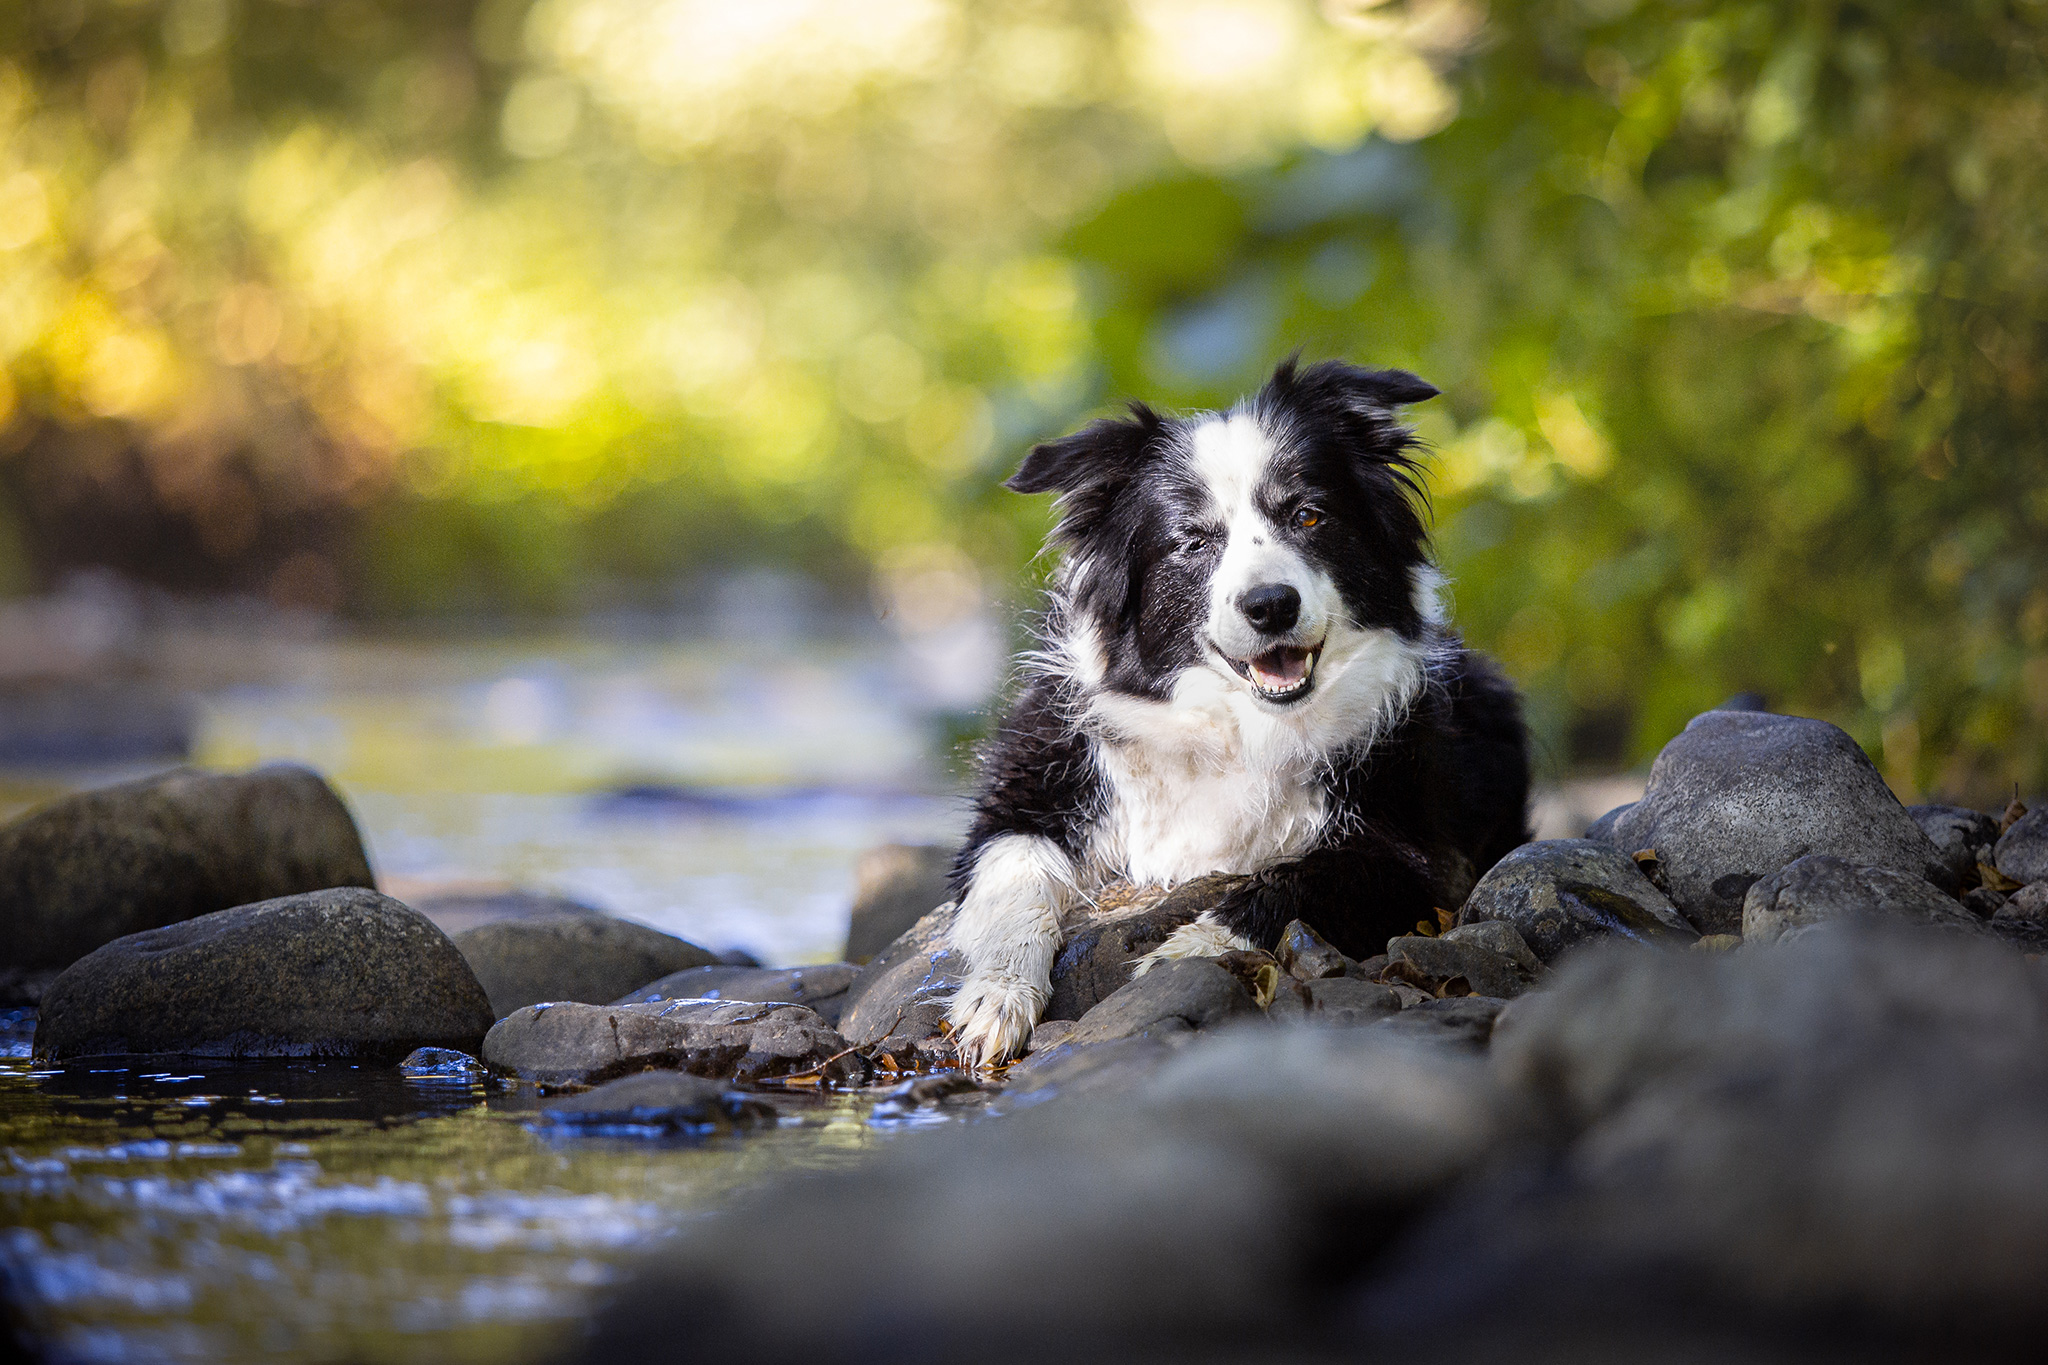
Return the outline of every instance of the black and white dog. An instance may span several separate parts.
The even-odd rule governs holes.
[[[1008,488],[1060,494],[1056,542],[1062,549],[1025,687],[988,745],[974,823],[954,875],[958,911],[950,937],[969,965],[949,1016],[965,1064],[993,1063],[1020,1052],[1047,1002],[1062,914],[1114,878],[1165,886],[1215,872],[1256,874],[1216,910],[1178,931],[1143,963],[1274,945],[1283,926],[1302,916],[1345,953],[1365,958],[1457,898],[1473,877],[1527,838],[1527,742],[1514,689],[1447,628],[1421,515],[1414,440],[1394,410],[1438,393],[1412,374],[1329,362],[1298,370],[1290,359],[1257,394],[1226,413],[1168,419],[1143,406],[1032,450]]]

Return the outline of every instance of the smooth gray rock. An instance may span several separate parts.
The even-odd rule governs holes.
[[[861,969],[849,962],[790,968],[746,968],[722,966],[695,967],[674,973],[622,995],[614,1004],[626,1004],[675,999],[718,999],[801,1004],[816,1011],[829,1024],[837,1026],[850,985]]]
[[[856,886],[843,958],[857,964],[867,964],[927,914],[951,898],[949,878],[957,850],[946,846],[893,843],[879,846],[862,855],[855,867]]]
[[[904,1068],[941,1065],[955,1055],[943,1032],[947,1007],[965,972],[965,960],[946,942],[955,911],[950,901],[922,917],[915,926],[870,962],[849,985],[842,1002],[839,1027],[849,1041],[874,1058],[887,1057]]]
[[[671,1001],[617,1006],[575,1003],[539,1004],[522,1008],[493,1025],[483,1042],[482,1058],[494,1071],[547,1085],[594,1084],[642,1070],[666,1069],[745,1082],[815,1072],[836,1084],[864,1080],[868,1068],[859,1056],[848,1055],[851,1045],[812,1011],[799,1005],[743,1002]]]
[[[1195,879],[1168,890],[1115,884],[1100,893],[1093,904],[1070,913],[1062,922],[1063,941],[1052,970],[1052,991],[1043,1018],[1076,1020],[1130,982],[1135,962],[1164,942],[1173,932],[1212,907],[1244,878],[1217,875]]]
[[[1936,848],[1894,796],[1863,752],[1845,732],[1825,721],[1757,712],[1713,711],[1698,716],[1658,754],[1642,800],[1615,820],[1610,841],[1624,854],[1654,848],[1662,863],[1665,888],[1679,911],[1702,934],[1739,932],[1744,898],[1752,884],[1807,854],[1828,853],[1857,865],[1883,867],[1942,883],[1950,876]]]
[[[578,1094],[543,1101],[541,1121],[561,1130],[607,1135],[633,1132],[700,1135],[721,1130],[772,1125],[778,1116],[773,1106],[728,1089],[718,1081],[677,1071],[640,1071]]]
[[[453,939],[489,995],[498,1019],[528,1005],[548,1001],[572,1001],[602,1005],[641,985],[683,970],[717,964],[715,953],[645,925],[598,915],[568,913],[499,920],[454,935]]]
[[[1959,887],[1975,883],[1979,859],[1988,862],[2000,834],[1997,818],[1976,810],[1942,804],[1918,804],[1906,808],[1908,814],[1929,838]]]
[[[1394,991],[1387,986],[1346,976],[1317,979],[1304,984],[1307,1006],[1302,1021],[1311,1024],[1339,1027],[1358,1027],[1376,1022],[1401,1010],[1400,1002]]]
[[[1769,944],[1792,932],[1830,919],[1865,916],[1972,932],[1981,932],[1983,921],[1923,879],[1884,868],[1858,867],[1832,855],[1820,854],[1803,857],[1752,885],[1746,896],[1740,930],[1746,943]]]
[[[277,764],[240,774],[214,774],[185,769],[59,798],[0,827],[0,968],[29,972],[61,968],[116,938],[230,908],[329,887],[374,885],[358,832],[339,796],[315,773],[298,765]]]
[[[324,1057],[389,1064],[424,1046],[475,1053],[492,1019],[488,1000],[461,955],[443,934],[414,910],[368,889],[338,888],[281,898],[210,914],[115,940],[72,964],[46,992],[35,1040],[36,1056],[51,1061],[110,1054],[175,1054],[218,1057]]]
[[[1503,921],[1479,921],[1451,928],[1440,936],[1445,942],[1477,944],[1506,958],[1527,974],[1531,980],[1542,977],[1546,969],[1543,963],[1513,926]]]
[[[405,898],[408,903],[452,937],[484,925],[510,919],[547,919],[565,915],[610,918],[604,910],[565,896],[523,888],[506,888],[491,890],[445,890]]]
[[[568,1358],[592,1362],[666,1358],[684,1341],[694,1356],[809,1365],[890,1360],[1217,1362],[1331,1359],[1339,1341],[1318,1335],[1344,1301],[1335,1288],[1394,1242],[1422,1206],[1481,1167],[1505,1125],[1482,1069],[1464,1057],[1406,1047],[1374,1030],[1266,1029],[1228,1031],[1125,1073],[1113,1092],[1064,1090],[996,1121],[904,1134],[855,1167],[751,1191],[641,1264]],[[791,1268],[791,1247],[851,1248],[825,1276]],[[1160,1046],[1140,1040],[1122,1045],[1133,1055]]]
[[[1614,827],[1617,821],[1635,806],[1636,802],[1629,802],[1612,808],[1597,818],[1587,827],[1582,836],[1584,839],[1612,842]]]
[[[2048,879],[2048,804],[2021,817],[1998,838],[1992,863],[2000,873],[2024,885]]]
[[[1355,964],[1321,937],[1313,928],[1298,919],[1289,923],[1282,931],[1279,943],[1274,954],[1281,967],[1297,980],[1309,981],[1344,975]]]
[[[1240,977],[1212,959],[1191,958],[1165,962],[1123,986],[1083,1015],[1063,1046],[1078,1046],[1134,1036],[1169,1037],[1210,1029],[1230,1020],[1263,1015],[1259,1003]]]
[[[1666,940],[1683,945],[1699,935],[1629,857],[1611,845],[1591,840],[1554,840],[1528,843],[1511,852],[1484,875],[1458,913],[1459,928],[1495,921],[1512,927],[1538,959],[1551,964],[1574,945],[1614,937],[1643,942]]]
[[[1451,993],[1508,999],[1520,995],[1536,982],[1536,972],[1510,957],[1474,941],[1412,935],[1388,940],[1389,978],[1393,977],[1395,964],[1406,964],[1414,973],[1398,973],[1410,983],[1434,992],[1461,979],[1466,987]]]

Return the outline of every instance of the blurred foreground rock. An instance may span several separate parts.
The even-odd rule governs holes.
[[[419,913],[372,890],[338,888],[265,901],[134,934],[104,945],[66,969],[46,991],[35,1038],[35,1056],[48,1062],[111,1054],[176,1054],[213,1057],[315,1057],[391,1063],[424,1046],[476,1052],[493,1020],[487,997],[454,945]]]
[[[325,781],[307,768],[281,763],[233,776],[182,770],[60,798],[0,828],[0,967],[21,983],[67,965],[119,937],[229,908],[330,887],[374,885],[358,832],[345,806]]]
[[[649,1071],[623,1077],[582,1093],[547,1100],[541,1109],[542,1120],[562,1129],[603,1135],[622,1131],[693,1134],[774,1124],[777,1114],[772,1106],[734,1091],[716,1081],[677,1071]]]
[[[718,964],[717,954],[654,928],[600,914],[571,912],[502,919],[455,934],[453,940],[488,993],[495,1018],[502,1018],[523,1007],[544,1001],[572,1001],[595,1004],[612,1001],[641,985],[683,970]]]
[[[829,1024],[836,1026],[843,1011],[848,990],[860,969],[849,962],[793,968],[749,968],[722,966],[696,967],[673,973],[621,996],[611,1003],[629,1004],[678,999],[707,999],[801,1004],[815,1011]]]

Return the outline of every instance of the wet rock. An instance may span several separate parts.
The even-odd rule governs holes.
[[[2023,885],[2048,880],[2048,804],[2022,816],[2001,834],[1995,846],[1993,863],[2000,873]]]
[[[1536,973],[1513,958],[1474,941],[1442,937],[1402,936],[1388,941],[1389,976],[1398,964],[1413,968],[1413,974],[1402,973],[1403,979],[1414,985],[1444,994],[1488,996],[1506,999],[1518,996],[1535,983]],[[1464,989],[1444,989],[1462,980]]]
[[[1462,1058],[1403,1047],[1377,1030],[1262,1029],[1229,1033],[1178,1051],[1112,1093],[1065,1091],[997,1121],[902,1135],[858,1167],[752,1192],[642,1265],[570,1357],[591,1362],[664,1358],[682,1340],[696,1353],[766,1362],[1089,1360],[1151,1362],[1323,1359],[1340,1341],[1325,1334],[1342,1299],[1329,1290],[1392,1246],[1424,1204],[1480,1167],[1503,1126],[1482,1068]],[[858,1248],[792,1293],[791,1246]],[[1134,1054],[1162,1044],[1133,1039],[1121,1045]]]
[[[1981,919],[1992,919],[2009,898],[2006,894],[1986,887],[1978,887],[1968,892],[1960,898],[1960,904]]]
[[[1982,938],[1844,920],[1820,926],[1768,953],[1652,954],[1592,951],[1569,962],[1546,988],[1521,999],[1492,1047],[1496,1074],[1554,1126],[1563,1156],[1537,1173],[1505,1171],[1470,1188],[1404,1247],[1390,1275],[1355,1301],[1365,1356],[1424,1334],[1443,1359],[1487,1358],[1490,1347],[1544,1342],[1546,1359],[1903,1360],[2030,1358],[2048,1321],[2038,1288],[2048,1268],[2048,980],[2037,966]]]
[[[1398,1014],[1378,1021],[1374,1029],[1388,1031],[1410,1040],[1466,1050],[1482,1050],[1490,1040],[1495,1020],[1508,1002],[1502,998],[1474,995],[1439,999],[1425,999],[1409,1005]]]
[[[1322,978],[1305,984],[1304,991],[1308,1001],[1304,1022],[1337,1027],[1357,1027],[1376,1022],[1400,1010],[1402,1004],[1392,988],[1379,984],[1348,977]]]
[[[605,1083],[588,1091],[543,1102],[541,1120],[554,1128],[597,1135],[658,1134],[701,1135],[721,1130],[774,1124],[777,1114],[772,1105],[730,1090],[716,1081],[688,1073],[666,1071],[645,1071]]]
[[[1634,808],[1637,803],[1631,802],[1616,806],[1594,820],[1586,829],[1582,838],[1612,843],[1614,826],[1621,817]]]
[[[1477,944],[1507,959],[1533,980],[1543,975],[1545,966],[1513,926],[1501,921],[1481,921],[1451,928],[1440,936],[1445,942]]]
[[[1836,856],[1821,854],[1801,858],[1753,885],[1746,896],[1741,931],[1745,943],[1772,944],[1788,933],[1827,920],[1853,916],[1875,917],[1976,932],[1982,923],[1957,902],[1922,879],[1888,869],[1855,866]]]
[[[454,935],[453,940],[487,991],[498,1019],[522,1007],[545,1001],[570,1001],[599,1004],[614,1000],[639,986],[685,969],[715,965],[717,957],[704,948],[641,924],[599,915],[568,913],[499,920]]]
[[[1075,1046],[1132,1036],[1169,1037],[1208,1029],[1230,1020],[1261,1015],[1260,1002],[1239,975],[1215,960],[1194,958],[1164,962],[1114,992],[1082,1016],[1066,1045]]]
[[[1977,865],[1980,860],[1988,861],[1999,834],[1997,818],[1972,809],[1940,804],[1920,804],[1907,807],[1907,813],[1929,838],[1958,887],[1971,885],[1977,878]]]
[[[423,1046],[475,1052],[492,1020],[488,999],[456,948],[421,915],[400,903],[363,888],[336,888],[242,906],[117,939],[74,963],[52,984],[44,999],[36,1037],[36,1056],[55,1062],[93,1055],[158,1053],[221,1057],[326,1057],[390,1064]]]
[[[468,1084],[483,1081],[489,1072],[478,1059],[469,1053],[452,1049],[436,1047],[421,1047],[407,1055],[399,1064],[400,1071],[410,1079],[425,1081]]]
[[[1642,942],[1658,940],[1687,943],[1699,935],[1632,859],[1609,845],[1590,840],[1553,840],[1525,844],[1510,853],[1483,876],[1459,912],[1459,927],[1495,921],[1512,927],[1538,959],[1550,964],[1576,944],[1613,937]]]
[[[812,1072],[837,1085],[864,1080],[868,1068],[847,1042],[812,1011],[800,1005],[743,1002],[673,1001],[613,1006],[572,1003],[528,1005],[496,1023],[483,1041],[482,1059],[495,1071],[546,1085],[593,1084],[642,1070],[680,1070],[701,1076],[749,1082]]]
[[[505,888],[482,890],[441,890],[415,895],[396,885],[391,892],[419,911],[451,937],[475,928],[505,920],[543,919],[570,916],[608,918],[603,910],[565,896],[521,888]]]
[[[1858,866],[1885,867],[1958,890],[1937,849],[1894,796],[1863,752],[1846,733],[1825,721],[1757,712],[1715,711],[1699,715],[1657,756],[1643,800],[1615,820],[1610,841],[1624,853],[1653,848],[1662,862],[1665,888],[1676,907],[1700,933],[1738,932],[1745,895],[1754,883],[1808,854],[1832,854]]]
[[[944,1035],[946,1009],[965,972],[965,960],[947,944],[955,909],[950,902],[922,917],[916,925],[867,965],[850,983],[842,1002],[839,1026],[850,1042],[877,1059],[886,1057],[902,1068],[941,1065],[953,1058],[954,1050]]]
[[[1063,941],[1052,971],[1052,992],[1043,1017],[1051,1019],[1078,1019],[1129,982],[1136,961],[1163,943],[1175,931],[1215,905],[1244,879],[1220,875],[1199,878],[1168,890],[1117,884],[1105,889],[1092,905],[1072,912],[1062,921]]]
[[[855,870],[856,889],[843,958],[859,965],[869,962],[936,907],[951,899],[949,878],[957,850],[944,846],[891,843],[869,850],[858,860]]]
[[[279,764],[232,776],[181,770],[63,797],[0,827],[0,967],[27,973],[63,968],[96,948],[124,936],[238,906],[325,888],[374,884],[357,830],[342,801],[318,775],[302,766]]]
[[[958,1070],[916,1077],[894,1087],[879,1100],[871,1112],[870,1118],[883,1120],[906,1118],[924,1110],[948,1107],[956,1109],[983,1102],[1001,1088],[984,1084],[968,1073]]]
[[[828,1024],[837,1026],[849,986],[861,969],[848,962],[779,969],[718,966],[695,967],[671,974],[623,995],[612,1004],[626,1004],[675,999],[717,999],[801,1004],[816,1011]]]
[[[1298,919],[1289,923],[1283,930],[1275,955],[1282,968],[1298,980],[1308,981],[1344,975],[1354,964],[1302,921]]]

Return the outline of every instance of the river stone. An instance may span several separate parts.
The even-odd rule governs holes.
[[[856,887],[843,958],[861,965],[869,962],[936,907],[951,899],[949,880],[957,850],[945,846],[888,843],[867,851],[855,865]]]
[[[1540,961],[1550,963],[1576,944],[1615,936],[1636,941],[1669,940],[1683,945],[1699,936],[1633,860],[1610,845],[1591,840],[1550,840],[1525,844],[1511,852],[1484,875],[1459,912],[1459,927],[1493,921],[1511,926]]]
[[[611,1003],[620,1005],[672,999],[717,999],[801,1004],[815,1010],[829,1025],[837,1026],[849,985],[861,969],[849,962],[781,969],[716,966],[695,967],[676,972],[625,994]]]
[[[1303,984],[1303,989],[1307,999],[1307,1009],[1303,1016],[1304,1022],[1326,1026],[1351,1027],[1374,1023],[1400,1010],[1400,1001],[1392,989],[1384,985],[1346,976],[1316,979]]]
[[[1817,854],[1799,859],[1751,886],[1746,895],[1742,920],[1742,937],[1746,943],[1770,944],[1791,932],[1830,919],[1858,916],[1882,917],[1918,924],[1978,932],[1984,923],[1955,900],[1920,878],[1885,868],[1859,867],[1833,855]]]
[[[2048,804],[2023,815],[1997,839],[1993,864],[2000,873],[2024,885],[2048,880]]]
[[[1411,1041],[1435,1044],[1466,1050],[1482,1050],[1489,1043],[1495,1021],[1508,1002],[1502,998],[1476,995],[1422,1000],[1378,1021],[1374,1030],[1391,1032]]]
[[[335,886],[375,886],[358,832],[344,804],[321,777],[305,767],[280,763],[240,774],[215,774],[186,769],[62,797],[0,828],[0,967],[26,972],[62,968],[113,939],[213,912]]]
[[[1263,1016],[1257,999],[1238,974],[1213,959],[1190,958],[1164,962],[1118,989],[1083,1015],[1063,1046],[1077,1046],[1131,1036],[1168,1037],[1201,1031],[1238,1018]]]
[[[685,969],[716,965],[716,955],[692,943],[643,925],[606,916],[572,913],[499,920],[456,934],[453,940],[488,993],[497,1018],[502,1018],[523,1007],[545,1001],[572,1001],[595,1004],[612,1001],[641,985]]]
[[[421,915],[396,901],[364,888],[334,888],[238,907],[117,939],[77,961],[54,982],[45,996],[36,1037],[36,1056],[51,1061],[110,1054],[176,1054],[218,1057],[324,1057],[392,1064],[422,1046],[475,1052],[492,1020],[488,999],[454,945]]]
[[[943,1033],[947,1008],[965,970],[965,961],[947,942],[955,911],[950,901],[927,914],[872,961],[850,983],[841,1006],[839,1027],[849,1041],[874,1058],[887,1057],[900,1067],[940,1065],[954,1058],[954,1049]]]
[[[670,1001],[608,1006],[574,1003],[546,1003],[523,1007],[492,1026],[483,1042],[482,1059],[497,1072],[547,1085],[593,1084],[642,1070],[666,1069],[749,1082],[802,1073],[819,1073],[834,1084],[864,1080],[867,1068],[859,1056],[844,1056],[851,1044],[809,1009],[799,1005],[748,1002]]]
[[[1115,883],[1103,889],[1092,902],[1069,912],[1062,920],[1063,942],[1052,969],[1052,990],[1043,1018],[1078,1019],[1131,981],[1131,971],[1137,960],[1162,944],[1175,931],[1215,905],[1246,878],[1212,874],[1169,889]]]
[[[1282,968],[1297,980],[1309,981],[1345,975],[1355,964],[1325,940],[1303,921],[1296,919],[1283,928],[1275,956]]]
[[[1960,888],[1976,881],[1978,861],[1990,862],[1999,834],[1997,818],[1976,810],[1941,804],[1920,804],[1907,807],[1907,813],[1929,838]]]
[[[1996,910],[1992,917],[1993,921],[2024,921],[2034,923],[2048,923],[2048,880],[2030,883],[2006,899]]]
[[[1483,1166],[1505,1124],[1482,1066],[1467,1058],[1402,1046],[1378,1030],[1234,1029],[1163,1055],[1153,1040],[1127,1041],[1128,1054],[1151,1053],[1156,1065],[1136,1063],[1108,1091],[1070,1088],[992,1121],[901,1134],[857,1165],[753,1189],[639,1264],[568,1358],[592,1362],[668,1359],[684,1341],[693,1357],[810,1365],[846,1362],[978,1360],[1003,1365],[1042,1361],[1214,1362],[1346,1359],[1343,1338],[1325,1334],[1346,1301],[1339,1288],[1396,1244],[1419,1210]],[[793,1248],[838,1248],[828,1275],[792,1262]]]
[[[393,888],[395,893],[452,937],[484,925],[510,919],[552,918],[566,915],[608,918],[603,910],[565,896],[524,888],[504,888],[481,890],[438,890],[415,896]]]
[[[1612,808],[1597,818],[1587,827],[1582,836],[1586,839],[1607,842],[1612,842],[1614,826],[1621,817],[1634,808],[1637,803],[1629,802]]]
[[[1700,933],[1738,933],[1745,894],[1756,881],[1811,853],[1829,853],[1859,866],[1884,867],[1955,887],[1937,849],[1898,801],[1856,742],[1841,729],[1821,720],[1757,712],[1711,711],[1695,718],[1655,759],[1642,801],[1615,820],[1610,841],[1625,854],[1653,848],[1663,864],[1665,888],[1677,908]]]
[[[717,1130],[775,1124],[777,1113],[771,1105],[732,1091],[716,1080],[671,1070],[640,1072],[613,1080],[585,1092],[545,1100],[541,1110],[542,1121],[559,1128],[604,1134],[626,1131],[702,1134]]]
[[[1544,965],[1513,926],[1501,921],[1481,921],[1455,927],[1440,935],[1445,942],[1470,943],[1483,947],[1509,960],[1533,980],[1542,976],[1546,970]]]
[[[1394,973],[1395,964],[1405,964],[1418,975],[1400,974],[1411,983],[1433,990],[1462,978],[1467,988],[1459,993],[1508,999],[1520,995],[1536,982],[1536,973],[1507,955],[1472,940],[1414,935],[1394,938],[1388,941],[1389,975]]]

